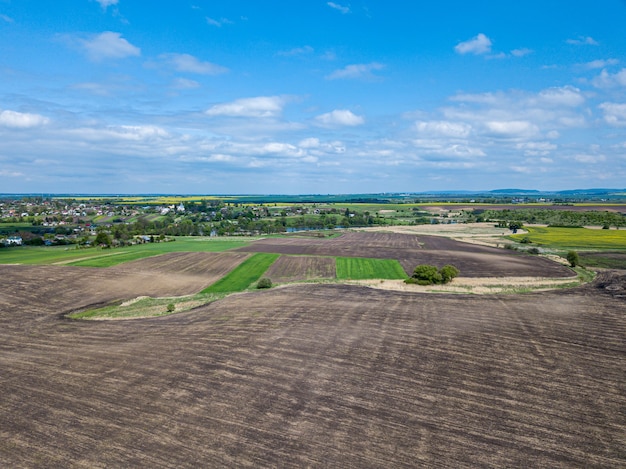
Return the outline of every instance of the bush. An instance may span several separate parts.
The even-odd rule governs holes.
[[[579,265],[580,262],[578,254],[576,251],[569,251],[566,256],[567,261],[569,262],[571,267],[575,267]]]
[[[446,265],[439,270],[435,266],[429,265],[419,265],[414,270],[413,276],[405,280],[405,283],[409,284],[428,285],[448,283],[460,273],[456,267],[451,265]]]
[[[534,247],[531,248],[526,251],[530,254],[537,255],[540,253],[540,252],[538,248]]]
[[[437,284],[442,282],[442,278],[440,273],[436,266],[429,265],[423,264],[425,265],[418,265],[414,270],[413,276],[421,285],[420,281],[425,282],[429,282],[427,284]]]
[[[173,303],[169,303],[167,306],[167,312],[171,313],[175,311],[175,305]]]
[[[272,287],[272,283],[271,279],[267,278],[268,277],[263,277],[258,281],[257,286],[258,289],[265,289],[270,288]]]
[[[450,265],[446,265],[440,269],[440,274],[442,278],[442,283],[448,283],[460,273],[458,269],[454,266]]]

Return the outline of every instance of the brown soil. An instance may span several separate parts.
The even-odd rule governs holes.
[[[446,264],[454,264],[464,277],[484,277],[505,276],[563,277],[574,276],[573,272],[566,267],[541,257],[527,255],[514,251],[466,243],[444,237],[436,236],[373,232],[349,232],[339,237],[330,239],[306,238],[271,238],[260,240],[237,250],[243,252],[271,252],[285,254],[324,256],[337,256],[397,259],[409,275],[418,264],[431,264],[441,267]]]
[[[336,266],[335,259],[331,257],[305,256],[285,256],[283,255],[269,268],[265,275],[275,282],[290,282],[320,279],[334,279],[336,276]]]
[[[427,295],[342,285],[301,285],[235,295],[190,312],[160,318],[114,322],[73,321],[62,318],[63,313],[94,302],[107,302],[123,296],[184,294],[198,288],[209,268],[164,265],[152,258],[149,272],[143,271],[140,262],[119,269],[1,266],[0,317],[0,466],[13,468],[130,467],[411,467],[552,467],[626,467],[626,314],[626,276],[605,272],[595,284],[571,290],[508,296]],[[180,274],[190,283],[176,282]]]

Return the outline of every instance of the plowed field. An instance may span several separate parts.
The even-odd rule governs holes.
[[[429,295],[336,285],[301,285],[235,295],[190,312],[152,319],[104,322],[70,321],[61,314],[94,301],[105,302],[126,294],[180,294],[194,289],[160,278],[168,268],[170,281],[185,267],[165,266],[154,260],[153,275],[135,277],[139,263],[124,274],[111,269],[0,266],[3,283],[0,300],[0,466],[9,468],[136,467],[356,467],[539,467],[624,467],[626,463],[626,277],[604,273],[595,284],[567,291],[511,296]],[[193,267],[199,279],[212,270]],[[129,278],[144,278],[130,286]]]
[[[276,282],[289,282],[319,279],[334,279],[336,275],[336,263],[334,258],[330,257],[306,256],[281,256],[268,270],[265,275]]]
[[[501,277],[524,276],[547,277],[566,277],[575,275],[570,269],[546,259],[523,254],[513,251],[465,243],[442,237],[391,233],[367,232],[353,232],[332,239],[296,237],[288,238],[271,238],[260,240],[237,250],[243,252],[269,252],[285,254],[378,258],[397,259],[409,275],[418,264],[431,264],[441,267],[446,264],[452,264],[459,268],[461,277]]]

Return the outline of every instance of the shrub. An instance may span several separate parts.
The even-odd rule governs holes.
[[[441,275],[439,271],[436,266],[429,265],[423,264],[425,265],[418,265],[414,270],[413,276],[418,282],[418,284],[422,284],[420,282],[428,282],[424,284],[434,284],[441,283],[442,279]]]
[[[538,248],[534,247],[531,248],[526,251],[530,254],[538,255],[540,252]]]
[[[576,251],[569,251],[566,256],[567,261],[569,262],[571,267],[575,267],[579,265],[580,262],[578,254]]]
[[[167,312],[171,313],[175,311],[175,305],[173,303],[169,303],[167,306]]]
[[[257,286],[258,289],[263,289],[270,288],[272,287],[272,283],[271,279],[267,278],[268,277],[263,277],[258,281]]]
[[[448,283],[460,273],[456,267],[451,265],[446,265],[439,270],[435,266],[429,265],[418,265],[414,270],[413,276],[405,280],[405,283],[409,284],[428,285]]]
[[[446,265],[440,269],[440,274],[442,278],[442,283],[448,283],[460,273],[458,269],[455,266],[451,265]]]

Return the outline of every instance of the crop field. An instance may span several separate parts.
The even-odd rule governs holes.
[[[224,273],[248,254],[232,253],[175,253],[103,269],[65,266],[1,265],[0,275],[4,282],[0,298],[0,465],[4,467],[434,467],[581,467],[614,468],[626,465],[626,390],[623,373],[626,368],[626,276],[606,272],[593,284],[568,290],[519,295],[434,295],[377,290],[349,285],[308,284],[236,294],[186,312],[157,318],[126,321],[77,321],[65,319],[66,312],[141,296],[189,295],[203,288],[216,269]]]
[[[555,248],[568,249],[596,250],[601,249],[626,249],[626,230],[604,230],[581,228],[539,227],[530,226],[525,228],[529,234],[517,234],[510,237],[518,241],[524,238],[528,238],[533,244],[542,245],[548,245]]]
[[[220,293],[237,292],[245,290],[254,282],[256,282],[279,256],[278,254],[257,253],[247,259],[224,277],[202,291],[202,293]]]
[[[506,295],[431,294],[328,283],[295,284],[267,290],[248,289],[263,274],[278,282],[334,278],[346,267],[371,275],[387,275],[383,267],[427,258],[457,265],[467,277],[477,277],[484,271],[557,278],[572,275],[571,270],[542,258],[429,236],[379,233],[350,233],[334,238],[266,238],[225,252],[173,252],[101,268],[66,265],[0,265],[3,287],[0,291],[0,467],[17,468],[46,467],[458,467],[583,467],[610,468],[626,466],[626,382],[626,274],[603,271],[592,284],[562,290]],[[131,320],[86,321],[68,319],[68,314],[102,309],[114,319],[135,318]],[[248,290],[234,295],[201,293],[219,284],[225,292]],[[165,315],[166,306],[176,299],[176,314]]]
[[[337,279],[404,279],[408,277],[397,260],[389,259],[375,259],[344,257],[338,257],[336,263]]]
[[[348,257],[356,257],[378,259],[393,259],[399,262],[407,274],[412,273],[417,264],[431,264],[441,267],[447,264],[455,265],[461,272],[460,276],[471,277],[520,276],[565,277],[574,276],[573,272],[567,268],[546,259],[522,254],[518,252],[459,242],[448,238],[433,236],[375,232],[351,232],[335,238],[308,238],[301,236],[286,238],[269,238],[259,240],[237,249],[238,252],[261,252],[297,255]]]
[[[300,281],[327,279],[336,279],[336,263],[335,258],[331,257],[315,256],[297,256],[281,255],[277,261],[272,264],[265,274],[269,278],[274,282],[280,283],[284,283]]]
[[[250,242],[252,238],[243,238],[219,239],[195,237],[197,238],[177,238],[175,242],[148,243],[139,245],[109,249],[94,248],[82,249],[69,248],[61,246],[53,247],[33,247],[27,246],[16,248],[0,249],[0,264],[62,264],[91,267],[107,267],[130,261],[172,252],[219,252],[234,248],[243,246]]]

